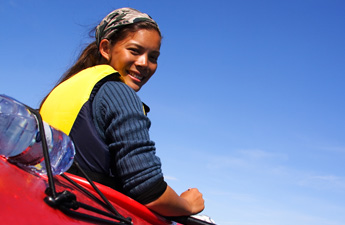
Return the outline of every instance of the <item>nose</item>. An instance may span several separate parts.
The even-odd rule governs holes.
[[[143,54],[139,56],[136,61],[136,65],[139,66],[144,67],[148,66],[148,58],[147,54]]]

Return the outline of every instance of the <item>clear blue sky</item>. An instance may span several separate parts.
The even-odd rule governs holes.
[[[141,99],[151,107],[150,118],[152,122],[151,136],[157,145],[157,152],[163,163],[164,174],[168,182],[179,193],[190,187],[198,187],[206,199],[206,208],[204,212],[213,218],[220,225],[345,225],[345,65],[345,2],[341,0],[214,0],[210,1],[180,0],[169,1],[155,0],[72,0],[68,1],[24,0],[1,0],[0,5],[0,51],[0,91],[35,107],[73,61],[83,46],[90,41],[87,34],[103,17],[113,9],[126,6],[136,8],[151,15],[158,23],[164,36],[158,70],[152,79],[139,93]]]

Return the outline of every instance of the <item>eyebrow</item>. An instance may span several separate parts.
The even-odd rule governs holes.
[[[128,43],[128,45],[133,45],[141,49],[146,49],[146,48],[139,44],[135,42],[130,42],[132,43]],[[153,50],[152,52],[156,53],[156,54],[160,55],[160,50]]]

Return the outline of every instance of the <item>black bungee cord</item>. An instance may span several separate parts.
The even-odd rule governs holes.
[[[48,180],[48,186],[45,192],[48,196],[43,199],[50,207],[56,208],[60,210],[66,214],[77,218],[108,224],[133,224],[131,218],[124,218],[114,207],[106,198],[102,193],[92,181],[85,173],[75,161],[74,163],[78,169],[83,173],[85,177],[98,194],[100,195],[103,201],[102,201],[62,173],[61,177],[63,177],[85,193],[95,201],[103,207],[112,213],[109,213],[88,205],[77,201],[76,196],[72,193],[66,190],[58,193],[56,192],[49,154],[42,118],[40,114],[37,110],[25,105],[30,112],[36,116],[38,123],[38,127],[41,137],[42,144],[42,148],[46,169]],[[79,212],[75,211],[80,207],[90,211],[118,220],[120,222],[109,220]]]

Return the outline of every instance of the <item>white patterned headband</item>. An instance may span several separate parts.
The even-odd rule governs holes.
[[[98,47],[101,41],[101,40],[110,38],[112,34],[114,34],[119,28],[120,27],[131,24],[144,21],[148,21],[155,25],[158,30],[158,26],[156,22],[148,15],[137,10],[130,8],[121,8],[113,11],[106,16],[97,27],[96,30],[96,42]]]

